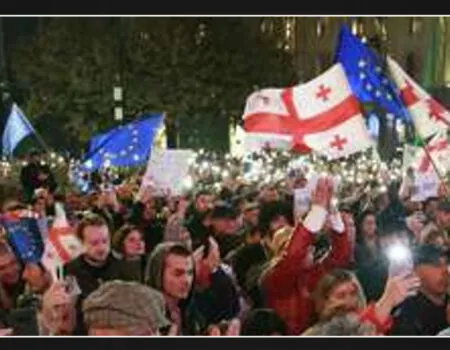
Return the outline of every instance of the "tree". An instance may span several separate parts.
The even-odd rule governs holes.
[[[168,123],[178,124],[183,147],[201,147],[225,150],[228,146],[228,127],[231,120],[239,120],[247,97],[254,89],[272,86],[285,86],[295,83],[295,76],[292,64],[292,57],[277,47],[276,39],[263,36],[260,29],[262,19],[225,18],[53,18],[30,38],[19,41],[12,53],[12,70],[15,81],[24,93],[25,111],[39,125],[46,141],[52,137],[59,148],[80,148],[93,134],[115,124],[112,117],[113,105],[112,88],[118,73],[124,89],[125,114],[132,117],[148,112],[166,112]],[[54,127],[51,134],[47,134],[46,130],[50,125]],[[54,139],[55,133],[62,135],[60,140]]]

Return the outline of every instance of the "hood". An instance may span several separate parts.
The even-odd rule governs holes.
[[[165,242],[157,245],[149,257],[145,270],[144,283],[148,286],[157,290],[163,291],[163,277],[164,261],[168,253],[172,247],[178,245],[183,244],[179,242]],[[188,299],[188,301],[191,297],[194,283],[193,282],[191,289]],[[195,268],[194,270],[194,282],[195,280]]]
[[[163,290],[162,286],[163,272],[164,264],[164,260],[168,252],[176,243],[174,242],[166,242],[157,245],[149,257],[145,271],[145,284],[153,288],[161,291]]]

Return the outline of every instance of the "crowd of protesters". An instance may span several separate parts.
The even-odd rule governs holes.
[[[159,195],[152,186],[140,186],[139,178],[128,179],[118,186],[99,184],[85,195],[72,191],[61,194],[50,170],[39,165],[39,156],[33,153],[31,163],[22,170],[22,188],[2,184],[0,196],[2,214],[19,210],[31,210],[50,225],[61,207],[83,248],[83,253],[63,266],[58,279],[41,263],[24,263],[7,242],[5,229],[0,246],[0,331],[2,335],[179,336],[215,335],[234,336],[444,335],[450,334],[449,280],[448,258],[450,219],[450,202],[443,193],[422,202],[411,202],[414,186],[393,183],[386,192],[374,194],[364,203],[356,183],[351,201],[340,202],[331,177],[320,177],[312,192],[308,208],[300,214],[294,211],[294,191],[307,185],[308,180],[300,173],[282,183],[265,184],[255,188],[236,181],[228,181],[218,193],[206,190],[195,190],[188,196]]]

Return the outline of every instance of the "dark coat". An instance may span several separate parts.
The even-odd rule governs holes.
[[[77,326],[75,332],[77,334],[86,334],[86,330],[84,326],[82,311],[82,304],[85,299],[103,283],[107,281],[114,280],[132,281],[134,277],[130,271],[126,262],[119,260],[111,255],[109,256],[105,265],[101,267],[94,267],[88,264],[82,255],[64,266],[64,275],[70,275],[75,277],[81,290],[81,294],[77,301]]]
[[[415,296],[407,299],[394,311],[393,315],[394,321],[393,326],[390,331],[390,335],[404,335],[427,336],[435,336],[441,331],[449,327],[450,325],[447,321],[446,310],[448,303],[448,298],[447,296],[444,305],[436,305],[423,294],[419,293]]]

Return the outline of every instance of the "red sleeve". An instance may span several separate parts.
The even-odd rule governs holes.
[[[308,253],[308,247],[312,244],[313,236],[301,223],[295,228],[290,241],[283,255],[277,263],[269,269],[265,275],[264,275],[262,283],[268,294],[277,294],[290,293],[291,289],[295,287],[302,272],[301,267]]]
[[[328,257],[324,260],[323,265],[326,270],[337,268],[347,267],[349,263],[350,257],[350,243],[347,236],[347,229],[346,231],[339,233],[332,230],[331,239],[331,243],[332,249]]]
[[[380,320],[376,313],[375,308],[375,304],[372,302],[369,306],[362,310],[360,314],[360,321],[363,322],[368,322],[374,325],[378,334],[387,334],[393,325],[393,321],[392,317],[390,317],[384,321]]]

